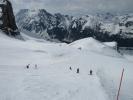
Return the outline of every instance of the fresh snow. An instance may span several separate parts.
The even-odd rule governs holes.
[[[124,67],[125,69],[124,78],[120,95],[120,100],[133,100],[133,80],[132,75],[133,67],[133,62],[126,59],[121,55],[116,52],[113,48],[109,47],[104,44],[99,42],[92,38],[88,38],[77,41],[71,44],[57,43],[53,43],[37,39],[31,38],[23,34],[26,41],[22,41],[13,39],[6,36],[0,33],[0,100],[115,100],[119,83],[121,72]],[[91,68],[93,71],[93,76],[89,75],[89,71]],[[77,68],[81,69],[80,70],[79,74],[75,73]],[[26,70],[26,65],[30,64],[30,68]],[[35,68],[35,64],[37,64],[38,68]],[[72,66],[72,70],[68,69]]]
[[[103,43],[96,40],[92,38],[86,38],[82,40],[78,40],[70,44],[70,46],[74,47],[80,50],[83,50],[81,49],[88,51],[88,50],[92,52],[98,53],[102,53],[102,55],[115,56],[119,57],[118,56],[120,57],[121,55],[117,53],[115,48],[110,46],[114,45],[112,44],[114,43],[110,43],[106,44],[108,43]]]

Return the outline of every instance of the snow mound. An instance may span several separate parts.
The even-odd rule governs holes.
[[[106,45],[103,43],[94,39],[95,38],[90,37],[88,38],[82,39],[74,42],[69,45],[80,50],[86,50],[98,53],[101,53],[105,55],[114,56],[118,56],[119,58],[120,54],[118,54],[118,52],[113,48],[115,47],[109,46],[108,45],[114,45],[114,43],[111,43],[107,45],[107,43],[106,44]]]
[[[105,47],[105,45],[104,45],[98,41],[93,38],[87,38],[79,40],[78,40],[70,44],[71,46],[82,49],[86,49],[93,50],[98,49],[99,50]]]

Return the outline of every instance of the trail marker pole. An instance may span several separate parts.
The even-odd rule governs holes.
[[[124,72],[124,68],[123,68],[120,81],[119,87],[117,95],[117,100],[119,100],[120,91],[122,83]]]

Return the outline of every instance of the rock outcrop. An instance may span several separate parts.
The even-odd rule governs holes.
[[[15,21],[15,17],[13,11],[12,5],[10,1],[8,0],[0,0],[0,30],[1,30],[6,34],[10,36],[14,36],[15,37],[21,34],[20,33],[20,31],[19,33],[18,28]]]

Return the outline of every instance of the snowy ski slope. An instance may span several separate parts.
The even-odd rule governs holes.
[[[0,33],[0,100],[115,100],[116,98],[117,91],[121,72],[123,67],[125,68],[124,78],[120,95],[120,100],[133,100],[133,79],[132,75],[133,67],[133,62],[128,60],[119,54],[111,48],[97,41],[92,38],[88,38],[77,41],[71,44],[57,43],[47,42],[47,41],[31,38],[23,34],[22,34],[26,41],[22,41],[13,39],[6,36]],[[91,68],[93,71],[93,76],[89,75],[89,71]],[[80,68],[79,74],[75,73],[77,68]],[[26,69],[26,64],[30,64],[30,68]],[[37,64],[37,69],[35,68],[35,64]],[[68,69],[72,66],[72,70]]]

